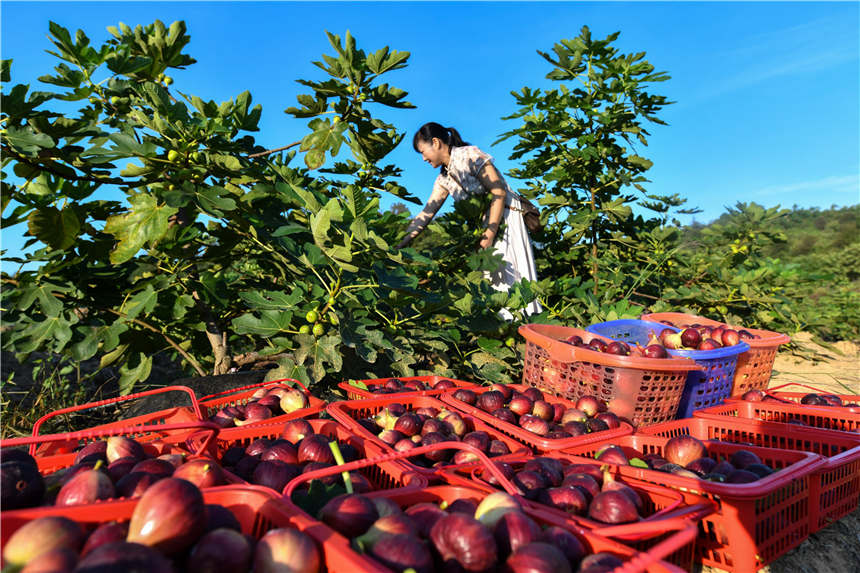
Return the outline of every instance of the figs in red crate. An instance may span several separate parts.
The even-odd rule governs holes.
[[[45,516],[29,521],[16,530],[8,539],[2,549],[3,562],[6,566],[19,567],[38,557],[42,554],[57,549],[69,549],[77,552],[82,546],[85,540],[85,532],[79,524],[65,517],[57,516]]]
[[[334,498],[324,505],[320,512],[320,519],[325,523],[343,535],[350,538],[356,537],[367,531],[379,517],[374,504],[365,496],[358,494],[345,494]]]
[[[139,543],[156,548],[168,555],[181,552],[194,543],[206,529],[206,511],[202,493],[196,486],[186,480],[170,477],[161,480],[152,486],[143,494],[135,507],[130,520],[127,541]]]
[[[490,568],[496,563],[497,555],[496,542],[489,528],[476,519],[461,513],[446,514],[431,528],[430,537],[436,550],[447,567],[461,567],[467,571],[483,571]]]

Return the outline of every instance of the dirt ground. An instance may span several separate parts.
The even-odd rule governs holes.
[[[804,332],[793,336],[793,341],[801,344],[806,351],[810,352],[813,359],[800,359],[784,352],[777,355],[769,388],[788,383],[797,383],[809,385],[838,394],[860,394],[860,345],[849,342],[835,343],[835,351],[823,347],[811,341],[811,336]],[[762,569],[758,573],[846,573],[860,571],[860,510],[856,510],[835,523],[812,535],[799,546]],[[703,567],[700,573],[722,573],[721,569]],[[804,392],[803,387],[786,387],[785,391]]]

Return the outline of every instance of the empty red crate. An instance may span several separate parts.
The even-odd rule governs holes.
[[[799,545],[810,533],[810,503],[813,474],[825,461],[817,454],[707,440],[704,434],[693,435],[704,441],[710,456],[719,461],[727,459],[737,450],[746,449],[756,453],[762,461],[778,471],[753,483],[739,484],[719,483],[631,466],[615,466],[622,475],[700,495],[712,500],[717,506],[716,512],[701,519],[696,546],[696,561],[735,573],[752,573]],[[630,458],[652,453],[662,455],[668,438],[637,433],[602,443],[572,448],[555,454],[578,462],[584,457],[592,459],[602,447],[610,443],[621,447]]]
[[[394,377],[374,379],[366,379],[354,381],[345,381],[338,384],[339,388],[346,391],[348,400],[378,397],[383,397],[406,394],[424,396],[438,396],[453,391],[457,388],[470,388],[477,385],[470,382],[434,375],[432,376]],[[381,393],[371,391],[366,387],[377,384],[383,384],[395,377],[404,382],[414,381],[421,382],[431,386],[431,389],[423,390],[417,390],[405,389],[401,391]],[[454,389],[433,389],[432,386],[443,380],[448,380],[454,383]]]
[[[555,325],[528,324],[520,327],[519,332],[526,340],[523,383],[574,401],[583,395],[593,395],[608,404],[610,410],[631,423],[634,427],[675,419],[689,372],[703,370],[693,359],[684,358],[650,359],[641,357],[612,355],[574,346],[564,341],[572,335],[577,335],[588,341],[597,337],[609,343],[611,339],[579,329]]]
[[[150,396],[172,392],[182,392],[188,395],[190,407],[181,406],[123,419],[87,428],[89,430],[105,430],[147,426],[152,426],[141,430],[137,435],[130,436],[141,442],[146,442],[156,440],[168,434],[162,426],[188,422],[201,421],[203,417],[199,403],[192,389],[184,386],[170,386],[105,400],[82,404],[60,409],[43,416],[34,423],[32,435],[37,437],[43,423],[52,418],[86,410],[94,410]],[[48,442],[31,442],[30,454],[36,457],[66,453],[71,451],[79,444],[71,442],[52,441]]]
[[[335,402],[329,404],[327,408],[328,414],[355,434],[379,445],[387,452],[394,452],[393,448],[384,442],[376,435],[360,424],[358,420],[375,415],[392,404],[398,403],[403,405],[409,412],[419,408],[435,408],[440,411],[444,409],[455,410],[439,400],[432,397],[401,395],[396,395],[391,397]],[[504,459],[509,455],[517,455],[530,454],[530,450],[523,444],[506,435],[499,430],[487,424],[478,418],[465,413],[456,412],[462,416],[466,423],[467,431],[486,431],[491,440],[500,440],[507,445],[511,453],[506,455],[493,458],[498,460]],[[420,471],[428,472],[433,470],[409,463]]]
[[[269,489],[245,485],[228,485],[203,491],[204,501],[208,504],[219,504],[230,510],[239,522],[243,533],[258,539],[270,530],[283,527],[294,528],[304,532],[314,539],[319,550],[322,564],[329,573],[389,573],[361,554],[352,550],[349,545],[332,540],[331,530],[284,502]],[[4,511],[0,515],[0,529],[4,546],[13,533],[26,523],[39,517],[50,516],[63,516],[79,523],[88,529],[113,521],[129,522],[138,500],[122,500],[117,501],[107,501],[85,506],[45,507],[22,510]]]
[[[759,338],[743,340],[749,345],[749,350],[739,355],[734,376],[734,381],[731,395],[739,395],[749,390],[754,389],[765,390],[771,377],[774,361],[780,345],[789,343],[791,339],[788,335],[770,331],[746,328],[751,333],[760,337]],[[727,326],[739,330],[744,328],[733,326],[707,318],[689,314],[670,312],[645,314],[641,316],[642,320],[654,322],[668,321],[677,327],[687,324],[693,324],[697,323],[706,326]]]
[[[478,418],[538,452],[543,452],[565,448],[572,445],[582,444],[587,442],[608,439],[620,435],[630,434],[633,430],[632,425],[622,421],[619,428],[590,433],[581,436],[560,438],[550,438],[533,433],[512,423],[506,422],[479,408],[457,399],[453,394],[449,393],[440,397],[441,401],[460,411]],[[575,403],[567,399],[546,393],[545,400],[551,404],[560,404],[566,408],[575,408]],[[490,387],[469,388],[479,395],[490,390]],[[529,386],[521,385],[509,385],[509,387],[520,392],[524,391]]]
[[[826,462],[811,474],[810,510],[811,532],[817,531],[858,508],[860,500],[860,435],[772,422],[725,417],[700,417],[669,422],[644,429],[642,433],[669,438],[680,435],[704,436],[708,439],[819,454]]]

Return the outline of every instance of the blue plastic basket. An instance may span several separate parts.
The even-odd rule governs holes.
[[[694,411],[723,403],[723,399],[731,395],[735,371],[739,355],[749,350],[749,345],[743,341],[733,346],[704,351],[694,350],[667,350],[670,355],[691,358],[705,369],[701,371],[692,371],[688,373],[683,393],[678,408],[677,419],[690,417]],[[631,319],[622,319],[590,325],[585,329],[589,332],[632,344],[646,345],[652,332],[657,335],[665,328],[670,328],[679,333],[681,329],[667,325],[647,321]]]

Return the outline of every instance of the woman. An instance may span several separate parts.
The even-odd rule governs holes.
[[[424,208],[409,224],[405,237],[397,247],[402,248],[414,239],[429,224],[450,193],[456,202],[473,194],[488,193],[492,195],[489,211],[484,219],[485,228],[480,241],[480,248],[484,249],[492,247],[495,253],[500,254],[504,263],[498,270],[490,273],[491,284],[496,290],[507,291],[510,286],[524,278],[536,282],[537,276],[532,248],[524,220],[520,199],[510,188],[494,165],[491,156],[463,141],[456,129],[444,127],[437,123],[431,122],[423,125],[414,135],[413,147],[433,168],[440,167],[440,173],[436,179],[430,196]],[[539,303],[535,300],[523,310],[527,315],[542,312]],[[497,237],[502,220],[506,226],[502,237]],[[502,313],[504,318],[511,319],[512,315],[506,309]]]

